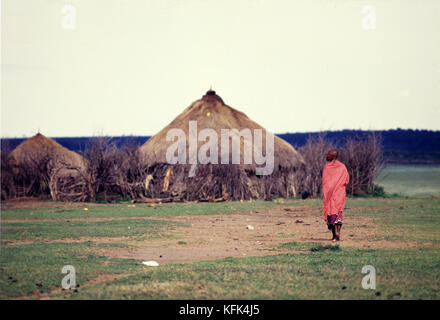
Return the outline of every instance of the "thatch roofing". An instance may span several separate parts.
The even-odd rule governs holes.
[[[48,138],[39,133],[34,136],[24,141],[11,152],[10,157],[14,164],[19,165],[31,161],[39,161],[45,159],[49,159],[59,164],[80,168],[84,168],[84,160],[82,156],[62,146],[51,138]]]
[[[179,115],[168,125],[139,148],[140,156],[145,160],[148,176],[145,185],[145,194],[153,198],[161,198],[206,201],[252,199],[250,198],[269,199],[274,196],[290,197],[298,194],[296,173],[304,163],[302,156],[288,143],[279,137],[273,136],[274,149],[273,170],[271,174],[259,175],[257,168],[267,167],[267,161],[264,165],[260,165],[255,162],[254,152],[259,153],[262,157],[266,157],[266,130],[243,113],[225,104],[221,98],[212,91],[208,91],[201,99],[194,102]],[[201,164],[197,160],[197,166],[189,165],[189,125],[190,121],[197,121],[197,135],[204,129],[211,129],[216,132],[218,139],[218,164]],[[244,129],[250,129],[250,136],[240,139],[240,164],[232,164],[232,139],[229,140],[229,165],[221,164],[222,152],[221,130],[228,129],[235,137]],[[166,156],[168,148],[177,141],[167,141],[167,133],[172,129],[181,129],[186,137],[186,164],[169,164]],[[252,163],[244,164],[245,147],[252,150]],[[254,129],[261,129],[262,144],[253,143],[255,136]],[[204,145],[207,141],[198,141],[197,152]]]
[[[189,121],[197,121],[197,127],[199,133],[201,129],[209,128],[214,129],[217,133],[219,140],[219,158],[220,156],[220,142],[221,129],[238,129],[239,131],[245,128],[250,129],[253,134],[254,129],[262,129],[263,142],[262,144],[264,156],[266,143],[265,144],[266,129],[261,126],[252,120],[245,114],[227,105],[223,102],[222,98],[210,90],[200,99],[194,102],[179,115],[169,124],[140,147],[140,151],[149,165],[153,165],[157,163],[167,163],[166,154],[168,147],[174,142],[166,141],[166,136],[169,131],[174,128],[182,129],[188,138],[189,130]],[[302,157],[288,142],[276,136],[274,138],[274,161],[275,167],[279,166],[287,168],[290,167],[296,167],[304,162]],[[241,163],[243,164],[244,149],[243,144],[253,143],[241,138]],[[187,160],[189,153],[189,144],[187,139]],[[205,143],[206,142],[198,142],[198,148]],[[254,142],[253,148],[259,148]],[[255,167],[255,161],[251,167]]]

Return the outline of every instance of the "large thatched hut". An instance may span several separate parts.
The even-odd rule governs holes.
[[[262,127],[250,119],[243,113],[225,104],[220,96],[210,89],[201,99],[194,102],[161,131],[149,139],[139,150],[148,170],[148,176],[145,182],[146,195],[153,198],[162,198],[207,201],[218,199],[230,200],[269,199],[274,196],[291,197],[297,195],[296,173],[304,162],[300,154],[286,141],[270,134]],[[266,161],[270,161],[270,142],[272,138],[273,144],[273,170],[262,174],[262,156],[266,156]],[[239,157],[234,154],[234,140],[240,146]],[[210,161],[199,161],[205,152]],[[228,131],[227,140],[221,137]],[[257,136],[259,130],[262,144]],[[208,149],[207,144],[213,147]]]
[[[34,136],[24,141],[11,152],[9,156],[9,160],[16,183],[16,196],[40,195],[45,192],[49,191],[53,200],[71,200],[71,194],[66,198],[61,195],[58,185],[60,181],[64,185],[71,181],[76,181],[78,177],[85,168],[85,162],[82,156],[62,146],[57,142],[39,133]]]

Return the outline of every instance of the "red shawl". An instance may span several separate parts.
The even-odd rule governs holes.
[[[347,170],[344,164],[337,160],[326,163],[323,170],[322,182],[323,188],[323,207],[324,219],[326,220],[328,215],[335,214],[339,215],[337,219],[342,221],[342,213],[345,206],[346,187],[349,181],[349,175]]]

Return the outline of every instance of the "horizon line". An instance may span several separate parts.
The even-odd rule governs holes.
[[[353,131],[368,132],[391,131],[423,131],[440,132],[440,129],[430,129],[422,128],[424,129],[415,128],[417,129],[411,128],[404,128],[396,127],[398,128],[382,129],[353,129],[323,130],[307,131],[285,132],[273,133],[274,135],[293,134],[312,134],[334,132]],[[104,137],[151,137],[157,134],[157,133],[149,135],[124,134],[118,135],[108,135],[110,134],[95,135],[83,136],[85,135],[77,136],[51,136],[43,134],[40,131],[30,136],[20,136],[22,137],[14,136],[1,136],[0,139],[25,139],[30,138],[34,136],[39,133],[40,133],[47,137],[52,138],[81,138]]]

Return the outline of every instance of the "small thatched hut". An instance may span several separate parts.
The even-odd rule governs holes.
[[[149,174],[145,182],[146,195],[153,198],[162,198],[207,201],[213,201],[217,199],[232,200],[263,199],[270,199],[274,196],[289,197],[295,196],[298,192],[296,184],[296,172],[304,162],[301,156],[289,143],[278,137],[269,134],[273,142],[273,170],[270,174],[260,175],[258,169],[262,167],[261,160],[256,161],[256,154],[268,156],[270,140],[266,141],[266,130],[250,119],[243,113],[225,104],[221,98],[215,92],[210,90],[201,99],[194,102],[167,126],[140,147],[139,152],[145,163]],[[180,149],[172,154],[177,157],[180,150],[184,156],[175,164],[170,163],[170,148],[179,144],[175,129],[186,136]],[[207,150],[206,143],[213,137],[218,139],[215,143],[218,147],[212,155],[212,148],[206,153],[209,158],[219,160],[204,164],[196,157]],[[234,158],[233,139],[238,139],[240,147],[239,162]],[[221,137],[226,128],[229,135],[228,143]],[[261,131],[261,143],[256,137],[255,131]],[[215,133],[210,139],[206,136],[206,132]],[[245,157],[247,150],[250,155],[252,161]],[[196,142],[190,138],[196,136]],[[197,153],[194,157],[194,149]],[[212,129],[207,131],[203,129]]]
[[[26,140],[16,147],[10,154],[11,160],[17,163],[24,163],[30,161],[38,161],[44,158],[48,158],[59,161],[63,161],[73,166],[84,166],[84,161],[82,156],[62,146],[52,139],[46,137],[40,133],[37,133],[36,135]]]
[[[53,200],[71,200],[60,197],[60,193],[58,189],[58,184],[61,180],[65,185],[70,180],[74,181],[85,167],[85,162],[82,156],[62,146],[57,142],[39,133],[31,138],[23,142],[12,151],[9,156],[9,161],[17,182],[18,196],[36,195],[40,195],[48,189]]]

